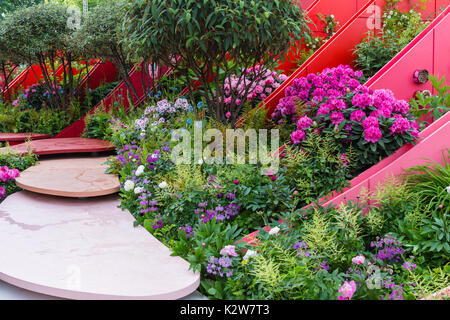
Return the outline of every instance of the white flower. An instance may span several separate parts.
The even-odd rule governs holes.
[[[135,185],[133,181],[129,180],[127,180],[124,185],[125,192],[126,191],[128,191],[133,190]]]
[[[277,233],[281,230],[280,229],[279,227],[275,227],[273,228],[269,231],[269,235],[274,235],[279,234]]]
[[[140,165],[136,170],[135,174],[136,176],[140,176],[144,173],[145,167],[144,165]]]
[[[198,164],[201,165],[203,164],[203,160],[201,158],[199,161],[198,159]]]
[[[141,187],[137,187],[134,189],[134,193],[136,194],[140,194],[145,190]]]
[[[157,185],[162,189],[169,187],[168,186],[167,182],[164,181],[159,184]]]
[[[243,258],[243,260],[248,260],[252,257],[256,256],[257,254],[257,252],[252,250],[248,250]]]
[[[449,194],[450,194],[450,187],[449,185],[446,189]]]

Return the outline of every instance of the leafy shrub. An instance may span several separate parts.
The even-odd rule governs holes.
[[[430,81],[438,95],[426,96],[421,92],[417,92],[416,97],[411,99],[410,103],[412,111],[417,118],[421,118],[423,116],[432,116],[435,121],[441,117],[449,111],[450,111],[450,86],[446,85],[446,80],[444,75],[440,80],[433,76],[429,76]]]
[[[176,0],[138,1],[129,2],[123,29],[127,46],[138,57],[150,58],[154,62],[169,66],[185,75],[189,68],[195,74],[194,79],[187,75],[186,81],[189,88],[195,88],[194,83],[197,79],[201,86],[203,96],[210,115],[217,120],[225,123],[227,121],[224,101],[215,98],[223,96],[224,81],[241,70],[250,68],[263,61],[267,68],[272,68],[277,58],[275,56],[287,50],[304,37],[309,38],[308,29],[302,10],[290,1],[240,1],[228,0],[224,1],[206,0],[201,2]],[[230,122],[234,125],[243,106],[235,104],[236,100],[232,99]],[[242,96],[246,96],[253,83],[248,82]],[[261,70],[255,79],[258,80],[265,70]]]
[[[383,26],[380,33],[369,32],[368,36],[360,43],[355,47],[354,54],[356,55],[355,62],[356,68],[364,72],[366,79],[373,76],[422,31],[428,24],[422,21],[421,16],[419,12],[412,9],[407,12],[402,12],[398,9],[394,7],[389,10],[385,10],[383,17]]]
[[[342,148],[342,154],[351,146],[355,150],[359,164],[358,169],[364,168],[395,152],[398,148],[407,143],[414,143],[418,133],[418,126],[413,115],[409,113],[409,104],[403,100],[397,100],[390,90],[370,90],[358,82],[362,75],[360,71],[354,72],[351,68],[344,66],[331,69],[326,69],[319,75],[312,74],[295,80],[292,85],[286,89],[285,98],[281,99],[272,116],[273,120],[279,123],[296,123],[296,129],[291,135],[292,143],[301,145],[308,135],[312,133],[330,134]],[[297,109],[300,101],[306,102],[306,108],[302,109],[303,116],[299,118]]]

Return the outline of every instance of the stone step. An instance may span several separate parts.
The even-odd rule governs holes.
[[[20,177],[16,178],[16,184],[23,189],[34,192],[43,194],[68,197],[78,197],[83,198],[101,196],[117,193],[121,187],[117,176],[105,173],[108,167],[105,163],[108,159],[105,157],[78,157],[76,158],[62,158],[42,160],[36,165],[27,169],[21,173]]]
[[[22,154],[28,153],[28,148],[37,155],[48,155],[74,153],[89,153],[110,151],[114,150],[114,146],[110,142],[97,139],[75,138],[55,138],[53,139],[48,139],[36,140],[12,146],[9,148],[0,148],[0,154],[6,153],[10,150],[17,153]]]
[[[109,196],[81,200],[70,198],[61,198],[21,191],[8,197],[0,206],[0,280],[28,290],[52,296],[71,299],[178,299],[189,295],[197,289],[200,279],[200,275],[189,270],[189,263],[179,257],[172,257],[169,249],[141,227],[133,228],[133,216],[117,207],[120,203],[118,196]]]

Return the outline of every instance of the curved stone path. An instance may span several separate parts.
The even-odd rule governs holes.
[[[116,195],[84,200],[54,197],[23,191],[8,197],[0,206],[0,280],[33,291],[48,295],[72,299],[177,299],[187,296],[197,289],[200,279],[199,274],[188,270],[189,264],[179,257],[171,257],[169,249],[141,227],[133,228],[133,216],[116,207],[121,203]]]

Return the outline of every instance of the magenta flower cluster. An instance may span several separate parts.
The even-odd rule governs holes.
[[[282,98],[272,115],[272,119],[280,125],[286,120],[297,124],[297,128],[291,135],[291,139],[294,144],[300,144],[307,136],[307,132],[310,128],[314,128],[314,132],[319,133],[324,129],[343,130],[348,137],[361,135],[361,139],[373,144],[379,142],[385,135],[411,135],[418,138],[418,125],[409,113],[409,103],[403,100],[397,100],[391,90],[371,90],[360,84],[359,80],[362,76],[362,72],[353,70],[348,66],[341,65],[335,68],[327,69],[317,75],[313,74],[294,80],[291,86],[285,90],[285,98]],[[298,119],[297,112],[297,107],[300,103],[306,103],[306,114]]]
[[[240,105],[246,101],[250,103],[263,101],[265,99],[283,83],[287,78],[287,76],[283,74],[279,75],[274,71],[266,69],[263,65],[257,65],[257,66],[244,70],[241,75],[237,76],[235,75],[225,79],[224,86],[224,102],[226,106],[236,105]]]
[[[10,169],[6,166],[2,166],[4,167],[0,167],[0,183],[7,183],[7,182],[15,180],[20,174],[20,172],[16,169]],[[0,200],[4,198],[6,195],[6,189],[0,185]]]
[[[348,66],[341,65],[337,67],[323,70],[321,74],[310,74],[306,77],[299,78],[293,81],[291,86],[285,89],[285,98],[280,99],[280,102],[271,116],[273,120],[278,121],[285,117],[290,117],[293,122],[298,120],[296,116],[297,112],[296,107],[299,102],[307,102],[310,107],[318,107],[320,103],[330,101],[320,109],[320,113],[325,114],[329,114],[331,110],[327,107],[332,106],[336,110],[343,110],[346,106],[343,101],[338,101],[335,99],[341,97],[349,91],[353,91],[360,86],[359,80],[364,74],[359,71],[354,71]]]

